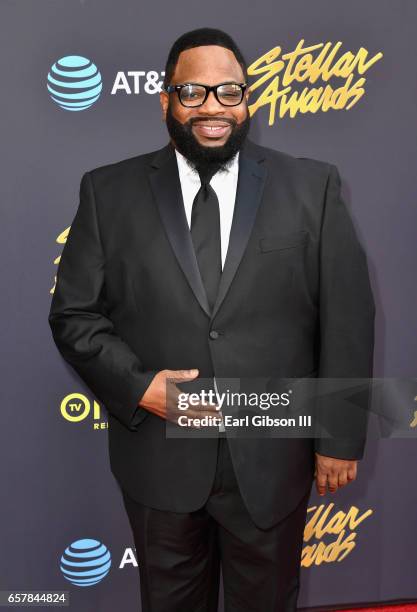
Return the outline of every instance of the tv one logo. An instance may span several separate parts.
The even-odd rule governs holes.
[[[63,110],[74,111],[81,111],[90,108],[99,98],[103,89],[103,83],[101,73],[95,64],[88,58],[78,55],[71,55],[60,58],[52,65],[47,76],[47,89],[52,100]],[[115,95],[121,93],[129,95],[134,94],[155,94],[161,91],[164,73],[153,70],[133,70],[131,71],[118,71],[113,81],[110,94]]]
[[[94,422],[93,427],[95,429],[108,429],[108,422],[104,421],[101,421],[101,409],[99,404],[95,400],[91,403],[89,399],[83,394],[79,393],[73,393],[64,397],[61,402],[60,409],[61,414],[65,420],[74,423],[78,423],[85,420],[90,414],[92,411],[92,417]]]

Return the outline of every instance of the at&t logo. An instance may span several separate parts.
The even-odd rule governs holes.
[[[102,580],[109,572],[111,565],[111,554],[105,545],[98,541],[93,539],[81,539],[72,543],[65,550],[60,560],[60,568],[64,577],[72,584],[83,587],[93,586]]]
[[[47,87],[51,97],[62,109],[73,111],[79,111],[84,110],[92,106],[98,99],[102,90],[102,80],[101,75],[96,66],[87,58],[77,55],[61,57],[57,62],[53,64],[48,74],[47,81]]]

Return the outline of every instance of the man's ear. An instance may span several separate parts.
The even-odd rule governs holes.
[[[166,119],[166,115],[168,107],[169,101],[169,97],[167,93],[165,92],[160,92],[159,97],[160,95],[160,102],[162,110],[162,120],[165,121]]]

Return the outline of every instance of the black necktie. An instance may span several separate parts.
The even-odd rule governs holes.
[[[221,246],[219,202],[216,193],[209,183],[215,171],[199,172],[201,186],[194,199],[192,208],[190,232],[201,276],[206,292],[211,311],[215,302],[222,270],[221,265]]]

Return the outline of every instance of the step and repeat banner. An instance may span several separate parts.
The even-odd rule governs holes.
[[[417,429],[416,250],[417,56],[417,5],[414,0],[312,1],[264,0],[254,3],[212,1],[207,7],[187,0],[177,5],[155,0],[151,2],[80,0],[3,1],[1,6],[2,120],[2,321],[1,484],[0,591],[68,591],[70,608],[79,612],[128,612],[140,609],[138,560],[118,485],[111,474],[108,459],[106,410],[60,356],[53,342],[47,319],[60,256],[77,208],[81,176],[87,170],[162,147],[169,139],[161,115],[159,96],[169,47],[180,34],[198,27],[218,27],[231,34],[241,48],[249,65],[251,140],[296,156],[313,158],[336,164],[342,177],[343,194],[366,252],[377,309],[374,376],[405,381],[401,404],[410,416],[410,436],[382,435],[372,414],[369,441],[355,482],[334,495],[320,497],[312,490],[304,536],[299,606],[314,609],[378,602],[417,600],[417,492],[415,471],[417,447],[414,433]],[[90,91],[88,105],[63,84],[74,70],[79,76],[77,91]],[[83,561],[99,556],[103,569],[100,579],[92,579]]]

